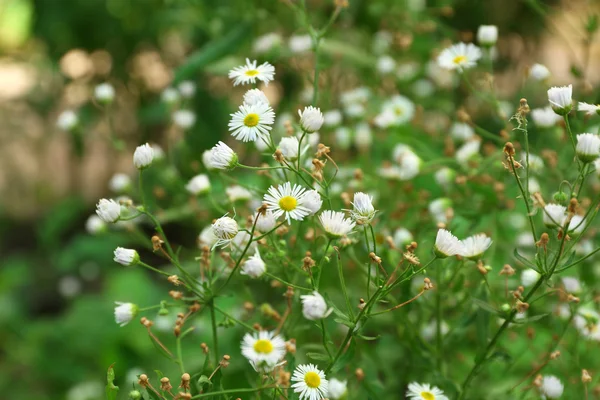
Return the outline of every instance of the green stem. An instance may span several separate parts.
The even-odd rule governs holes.
[[[442,268],[438,263],[438,268],[436,268],[436,278],[437,282],[436,289],[436,344],[437,366],[438,370],[441,372],[442,368],[443,358],[443,345],[441,328],[442,324],[442,316],[443,312],[442,305],[442,295],[441,290],[443,286],[442,283]]]
[[[228,394],[241,393],[249,393],[258,392],[262,390],[273,388],[273,386],[265,386],[263,387],[251,388],[229,389],[230,390],[217,391],[193,396],[191,399],[198,399],[202,398],[215,397]]]
[[[246,323],[237,319],[230,314],[218,307],[213,302],[213,305],[214,309],[233,321],[251,331],[257,332],[257,330],[253,328],[253,327]]]
[[[331,353],[327,344],[326,332],[324,323],[324,319],[321,319],[320,322],[322,333],[322,342],[325,349],[329,357],[329,360],[333,359]]]
[[[581,169],[580,161],[578,157],[577,156],[576,148],[576,144],[570,125],[569,121],[568,114],[563,116],[567,130],[573,149],[574,153],[574,157],[576,158],[579,170],[580,169]]]
[[[341,287],[345,300],[348,310],[349,315],[353,318],[354,318],[354,314],[353,312],[351,303],[348,295],[347,290],[345,283],[342,265],[341,260],[341,256],[338,250],[336,257],[338,272]]]
[[[300,286],[293,284],[282,279],[278,277],[267,272],[266,272],[263,274],[282,283],[285,285],[301,290],[312,292],[314,290],[313,289]]]
[[[212,299],[209,305],[211,318],[213,341],[214,350],[213,348],[214,358],[214,366],[218,365],[219,361],[218,337],[218,336],[215,311],[214,300],[215,299]]]
[[[317,270],[317,278],[315,284],[315,290],[318,290],[319,288],[320,279],[322,274],[322,263],[326,256],[327,256],[327,252],[332,242],[332,239],[329,239],[323,255],[320,260],[316,266]]]

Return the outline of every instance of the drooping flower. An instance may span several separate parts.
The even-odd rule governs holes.
[[[561,227],[564,223],[566,216],[566,207],[558,204],[547,204],[543,210],[543,224],[550,228],[557,227]]]
[[[529,287],[536,283],[540,277],[540,274],[535,270],[530,268],[522,271],[521,276],[521,282],[524,287]]]
[[[217,240],[213,247],[224,247],[230,245],[231,241],[235,238],[239,231],[239,227],[237,223],[234,219],[227,216],[223,216],[215,221],[212,225],[212,230]]]
[[[303,309],[303,314],[306,319],[311,320],[316,320],[326,318],[332,312],[333,308],[327,309],[327,305],[323,297],[315,290],[311,295],[304,295],[300,296],[301,298]]]
[[[98,216],[96,215],[91,215],[87,220],[85,226],[86,231],[91,234],[96,234],[105,230],[106,230],[106,225],[105,221]]]
[[[200,174],[193,177],[186,185],[186,190],[193,195],[197,195],[209,192],[211,188],[210,180],[206,174]]]
[[[481,50],[476,46],[471,43],[467,44],[460,42],[462,43],[455,44],[443,50],[437,58],[438,64],[443,68],[450,70],[458,69],[460,71],[474,67],[482,55]]]
[[[324,122],[324,118],[322,113],[320,109],[312,106],[307,106],[309,107],[305,107],[303,111],[297,110],[300,117],[300,124],[303,130],[307,133],[312,133],[316,132],[320,129]]]
[[[281,152],[285,159],[289,161],[293,161],[297,160],[298,156],[299,140],[294,136],[289,137],[283,137],[280,141],[278,148],[282,151]]]
[[[96,207],[96,214],[105,222],[110,223],[114,223],[118,221],[120,217],[121,208],[120,204],[115,201],[111,199],[110,200],[104,199],[100,199]]]
[[[240,84],[255,83],[257,79],[266,85],[274,79],[275,69],[272,65],[266,62],[258,66],[256,60],[251,61],[246,58],[246,64],[232,69],[229,73],[229,78],[234,80],[234,87]]]
[[[455,255],[463,253],[463,245],[460,240],[449,231],[444,229],[439,229],[437,233],[434,247],[434,251],[437,257],[444,258]]]
[[[241,268],[240,272],[242,275],[246,275],[252,278],[258,278],[264,274],[266,270],[266,265],[260,256],[258,249],[257,249],[254,255],[248,258],[244,263]]]
[[[136,168],[141,170],[151,165],[154,158],[154,151],[152,147],[147,143],[137,147],[134,153],[133,158],[133,162]]]
[[[448,398],[441,389],[426,383],[420,384],[416,382],[413,382],[408,385],[408,389],[406,395],[409,400],[448,400]]]
[[[561,397],[564,390],[564,386],[560,380],[555,376],[551,375],[547,375],[542,378],[542,384],[540,390],[544,396],[549,399],[557,399]]]
[[[114,261],[122,265],[127,266],[132,266],[138,263],[140,259],[139,255],[136,250],[123,248],[121,247],[117,247],[114,252]]]
[[[463,247],[461,253],[458,255],[471,259],[476,259],[480,258],[483,254],[492,244],[492,240],[484,234],[476,234],[465,239],[461,241]]]
[[[600,136],[592,133],[583,133],[576,136],[577,139],[576,150],[577,157],[584,163],[589,163],[595,161],[600,155]]]
[[[121,327],[127,325],[137,314],[139,308],[136,304],[130,303],[115,302],[116,306],[114,310],[115,319],[116,323],[120,325]]]
[[[298,365],[294,371],[291,381],[295,383],[291,386],[294,390],[294,392],[299,394],[299,400],[320,400],[327,397],[329,383],[326,378],[325,373],[312,364],[306,364],[302,365]]]
[[[572,85],[567,86],[559,87],[551,87],[548,91],[548,99],[551,106],[554,111],[559,115],[563,116],[567,114],[571,111],[572,107]]]
[[[351,214],[352,218],[356,221],[357,224],[362,225],[369,224],[372,220],[377,212],[374,208],[372,203],[373,197],[362,192],[358,192],[354,194],[354,198],[352,203],[353,207]]]
[[[231,115],[231,120],[228,126],[233,137],[244,142],[254,142],[258,139],[266,137],[269,133],[275,120],[275,114],[268,103],[259,102],[251,105],[242,104],[237,112]]]
[[[319,220],[324,229],[328,236],[335,238],[339,238],[344,236],[351,232],[355,225],[355,222],[348,218],[346,218],[344,212],[337,212],[330,210],[324,210],[319,216]]]
[[[600,114],[600,104],[596,104],[596,105],[583,102],[579,102],[578,105],[578,111],[582,111],[586,112],[587,115],[591,115]]]
[[[322,207],[323,201],[318,191],[312,189],[308,190],[304,193],[303,200],[303,206],[309,211],[309,215],[313,215],[317,213]]]
[[[248,333],[244,335],[241,345],[242,355],[248,359],[257,372],[269,372],[282,360],[285,355],[285,339],[281,336],[269,331],[261,331],[253,334]]]
[[[482,25],[478,27],[477,35],[477,39],[480,45],[485,46],[492,46],[497,43],[498,37],[498,30],[497,26],[493,25]]]
[[[230,170],[234,169],[237,165],[238,161],[238,157],[236,153],[228,146],[224,142],[219,141],[210,151],[210,164],[213,168],[226,170]]]
[[[300,221],[310,214],[310,210],[304,206],[304,199],[305,189],[299,185],[296,184],[292,185],[289,181],[277,187],[271,186],[268,191],[264,196],[263,201],[267,204],[268,209],[272,211],[275,218],[279,218],[279,216],[284,215],[289,224],[291,219],[298,220]]]
[[[247,189],[239,185],[235,185],[231,186],[228,186],[225,190],[228,200],[232,203],[239,201],[243,202],[250,200],[252,196],[251,192]]]

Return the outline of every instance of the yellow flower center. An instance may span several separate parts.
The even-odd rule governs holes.
[[[273,346],[270,340],[264,339],[260,339],[255,342],[254,346],[254,350],[258,353],[268,354],[272,352],[273,350]]]
[[[311,371],[310,371],[305,374],[304,380],[308,387],[313,388],[317,388],[320,386],[321,380],[320,376],[315,372]]]
[[[247,114],[243,121],[244,125],[248,127],[253,127],[257,125],[258,125],[259,120],[259,116],[258,115],[254,113]]]
[[[466,61],[467,59],[467,57],[463,55],[458,55],[453,59],[453,63],[458,64],[460,64]]]
[[[259,74],[259,71],[255,69],[253,70],[249,70],[244,73],[248,76],[255,76]]]
[[[296,209],[297,205],[297,201],[294,197],[290,196],[283,196],[279,201],[279,205],[281,209],[288,212],[293,210]]]
[[[425,400],[435,400],[435,396],[432,393],[428,392],[421,392],[421,397]]]
[[[399,116],[403,114],[403,109],[399,107],[396,107],[394,110],[395,114]]]

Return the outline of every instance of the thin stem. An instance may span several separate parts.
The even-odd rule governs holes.
[[[327,345],[326,332],[324,323],[324,319],[321,319],[320,322],[322,333],[322,342],[325,349],[328,355],[330,360],[332,359],[332,356],[328,346]]]
[[[527,215],[534,241],[537,242],[537,236],[529,203],[529,199],[522,185],[519,177],[516,171],[516,168],[514,164],[514,160],[512,156],[508,156],[508,158],[513,174],[514,175],[525,204],[527,212]]]
[[[315,284],[315,290],[318,290],[321,276],[322,274],[322,263],[326,256],[327,256],[327,252],[332,242],[332,239],[329,239],[327,245],[323,254],[321,258],[316,266],[317,270],[317,276]]]
[[[335,249],[337,254],[336,258],[337,262],[338,273],[340,281],[341,288],[345,299],[348,310],[349,315],[353,318],[354,318],[352,307],[347,291],[344,278],[342,265],[341,260],[341,255],[336,247],[333,248]]]
[[[213,341],[214,350],[213,348],[214,357],[214,361],[215,365],[218,365],[219,361],[218,337],[218,336],[215,311],[214,300],[215,299],[212,299],[209,305],[211,318]]]
[[[442,295],[441,290],[442,286],[442,268],[438,263],[438,268],[436,268],[436,281],[437,279],[436,290],[436,343],[437,367],[440,372],[442,368],[443,357],[442,359],[443,352],[442,331],[442,315],[443,311],[442,304]]]
[[[308,288],[296,285],[286,281],[274,275],[267,272],[265,272],[264,275],[276,280],[284,284],[285,285],[301,290],[312,292],[313,290],[312,288]]]
[[[251,331],[252,331],[256,332],[257,330],[252,327],[252,326],[244,322],[237,319],[230,314],[218,307],[213,302],[213,305],[214,309],[233,321]]]
[[[568,114],[567,114],[563,116],[567,130],[573,149],[574,153],[574,157],[576,158],[579,170],[580,169],[581,169],[580,161],[578,157],[577,158],[576,145],[575,140],[571,129],[568,117]]]
[[[250,393],[257,392],[275,387],[271,385],[270,386],[266,386],[254,388],[248,388],[232,389],[220,391],[211,392],[211,393],[200,394],[192,397],[191,399],[197,399],[202,398],[215,397],[228,394],[239,393]]]

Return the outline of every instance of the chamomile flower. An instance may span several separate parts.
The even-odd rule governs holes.
[[[229,78],[234,80],[234,87],[240,84],[255,83],[257,79],[266,85],[274,79],[275,69],[272,65],[266,62],[258,66],[256,60],[252,61],[246,58],[246,64],[232,69],[229,73]]]
[[[440,54],[437,59],[438,64],[443,68],[450,70],[454,70],[458,69],[460,71],[474,67],[482,55],[481,50],[476,46],[470,43],[466,44],[461,42],[443,50]]]
[[[444,395],[444,392],[440,389],[427,383],[423,384],[413,382],[408,385],[408,389],[406,393],[407,398],[411,400],[448,400],[448,397]]]
[[[281,36],[278,33],[272,32],[261,36],[256,39],[253,44],[253,51],[259,54],[266,53],[272,49],[281,45],[283,40]]]
[[[200,249],[204,246],[212,247],[218,240],[218,239],[215,235],[213,229],[211,225],[207,225],[201,232],[198,236],[197,242]]]
[[[566,215],[566,207],[558,204],[548,204],[544,207],[543,214],[543,222],[545,226],[551,228],[556,227],[560,227],[563,225]]]
[[[584,219],[584,217],[579,215],[574,215],[569,223],[568,228],[568,233],[574,236],[582,233],[584,228],[585,228],[585,224],[583,223]]]
[[[463,246],[462,251],[458,254],[464,257],[471,259],[476,259],[480,258],[483,254],[492,244],[492,240],[484,234],[476,234],[465,239],[461,241]]]
[[[409,180],[415,177],[419,173],[421,164],[421,159],[413,152],[411,148],[405,145],[401,144],[395,147],[393,153],[394,160],[398,163],[398,179],[403,180]]]
[[[436,239],[434,247],[434,251],[437,257],[444,258],[455,255],[463,253],[463,245],[460,240],[449,231],[444,229],[439,229],[437,233]]]
[[[288,43],[290,51],[293,53],[302,53],[308,51],[312,48],[313,43],[310,35],[306,34],[307,35],[295,35],[291,36]]]
[[[210,151],[210,156],[209,160],[211,168],[218,169],[229,170],[234,169],[237,165],[238,161],[238,157],[236,153],[228,146],[224,142],[219,141],[219,143],[213,147]]]
[[[322,212],[319,216],[319,220],[324,229],[328,236],[335,238],[339,238],[344,236],[351,232],[355,226],[355,222],[348,218],[345,218],[345,214],[341,212],[336,212],[331,210],[327,210]]]
[[[579,102],[578,105],[578,111],[584,111],[588,115],[600,114],[600,104],[596,105],[583,102]]]
[[[121,193],[127,191],[131,186],[131,178],[126,174],[122,173],[118,173],[113,175],[108,184],[110,190],[117,193]]]
[[[248,258],[244,263],[241,268],[240,272],[242,275],[246,275],[252,278],[258,278],[263,275],[266,270],[266,265],[260,256],[258,249],[257,249],[254,255]]]
[[[141,170],[151,165],[154,158],[154,151],[152,147],[147,143],[146,144],[138,146],[135,151],[133,157],[133,162],[136,168]]]
[[[111,199],[100,199],[96,206],[96,213],[102,220],[107,223],[114,223],[118,221],[120,217],[121,208],[120,204],[115,201]]]
[[[353,208],[351,211],[351,217],[355,220],[357,224],[362,225],[369,224],[372,220],[377,212],[374,207],[372,203],[373,197],[362,192],[358,192],[354,194],[354,201],[352,202]]]
[[[266,371],[273,368],[276,364],[280,362],[285,355],[285,342],[284,338],[274,332],[262,331],[252,334],[248,333],[244,335],[241,346],[242,355],[246,357],[254,368],[259,372]]]
[[[325,126],[329,126],[330,127],[339,125],[342,121],[343,117],[341,112],[337,109],[333,109],[328,111],[324,113],[324,122]]]
[[[481,25],[478,29],[477,35],[477,39],[480,45],[485,46],[493,46],[497,42],[498,36],[498,30],[497,26],[493,25]]]
[[[172,116],[173,121],[175,125],[183,129],[189,129],[195,124],[196,120],[196,114],[190,110],[182,109],[174,112]]]
[[[239,231],[239,227],[237,223],[234,219],[227,216],[223,216],[215,221],[212,225],[212,230],[217,240],[212,247],[224,247],[230,245],[231,241],[235,238]]]
[[[296,382],[291,386],[294,390],[294,392],[299,394],[299,400],[320,400],[327,397],[329,383],[325,376],[325,373],[319,369],[316,365],[310,364],[303,364],[297,366],[291,379],[292,382]]]
[[[547,91],[549,103],[556,114],[563,116],[567,114],[571,111],[572,107],[572,85],[567,86],[559,87],[552,87]]]
[[[533,109],[531,112],[531,116],[535,124],[539,127],[543,128],[547,128],[555,126],[562,118],[554,112],[551,106],[546,106],[548,107]]]
[[[57,125],[60,129],[65,131],[69,131],[73,129],[77,126],[79,122],[79,118],[76,113],[72,110],[64,110],[59,116],[57,120]]]
[[[551,375],[547,375],[542,378],[542,384],[540,388],[541,393],[548,399],[557,399],[561,397],[564,390],[564,386],[560,380],[555,376]]]
[[[275,119],[275,114],[268,103],[259,102],[252,105],[245,104],[241,105],[238,111],[231,115],[231,120],[228,126],[233,137],[244,142],[254,141],[269,134]]]
[[[98,216],[96,215],[92,215],[86,220],[85,227],[86,231],[91,234],[97,234],[106,230],[106,225],[105,221]]]
[[[267,205],[268,209],[272,211],[275,218],[279,218],[283,214],[290,224],[291,223],[290,219],[298,220],[300,221],[310,214],[309,209],[304,206],[304,199],[305,189],[296,184],[292,185],[289,181],[277,187],[271,186],[268,190],[263,199]]]
[[[404,249],[405,246],[409,244],[413,241],[413,236],[411,232],[405,228],[398,228],[394,233],[393,238],[393,242],[397,249]]]
[[[579,333],[588,339],[598,341],[600,341],[600,315],[594,310],[586,307],[582,307],[578,309],[577,314],[574,318],[573,322]]]
[[[595,161],[600,155],[600,136],[592,133],[585,133],[577,135],[576,152],[577,156],[582,162],[587,163]]]
[[[399,126],[411,121],[415,113],[415,104],[405,96],[399,95],[394,96],[383,104],[381,112],[375,117],[374,121],[375,125],[381,128],[385,128],[391,126]]]
[[[373,135],[370,127],[368,123],[364,122],[358,124],[355,128],[355,132],[354,141],[356,146],[359,150],[364,151],[368,150],[371,146],[373,141]]]

